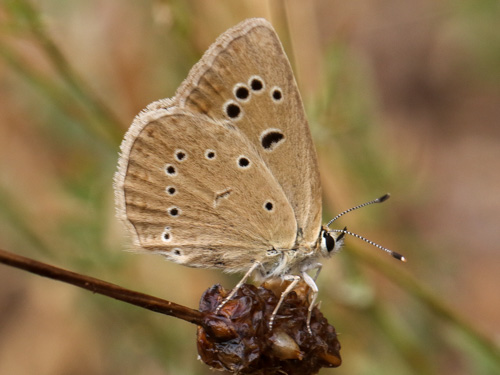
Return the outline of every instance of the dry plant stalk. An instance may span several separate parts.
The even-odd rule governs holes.
[[[81,288],[157,312],[187,321],[198,326],[197,343],[201,359],[209,366],[240,374],[268,375],[273,374],[315,374],[323,367],[336,367],[341,364],[340,347],[334,327],[328,324],[318,308],[314,308],[311,321],[312,336],[308,331],[306,322],[309,304],[309,287],[304,283],[299,284],[285,299],[276,318],[273,329],[269,330],[268,322],[282,292],[288,284],[279,280],[270,280],[258,288],[252,285],[244,284],[229,302],[216,314],[215,310],[219,304],[229,293],[219,285],[212,286],[203,295],[200,302],[200,311],[196,310],[145,294],[130,290],[95,278],[69,271],[5,251],[0,249],[0,263],[24,270],[42,276],[68,283]]]

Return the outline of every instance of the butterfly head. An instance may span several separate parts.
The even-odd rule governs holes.
[[[320,234],[320,248],[322,256],[328,257],[338,252],[342,246],[344,241],[344,237],[345,233],[341,232],[337,236],[330,231],[328,227],[322,227]]]

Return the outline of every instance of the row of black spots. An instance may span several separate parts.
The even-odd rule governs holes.
[[[265,91],[265,82],[260,76],[254,75],[248,80],[248,84],[238,83],[233,87],[233,95],[238,101],[244,103],[249,101],[251,97],[251,93],[259,94]],[[243,111],[239,103],[234,100],[229,100],[225,102],[223,110],[228,117],[233,120],[240,120],[243,116]],[[283,93],[280,87],[276,86],[271,88],[270,93],[271,98],[274,103],[281,103],[283,100]]]
[[[162,242],[167,243],[165,244],[171,243],[174,238],[173,237],[170,227],[165,227],[164,231],[162,232],[161,237]],[[183,255],[182,249],[178,248],[173,248],[171,251],[166,253],[167,256],[172,256],[179,257]]]
[[[183,162],[188,159],[188,155],[187,152],[181,149],[177,149],[174,153],[174,159],[178,162]],[[164,168],[164,170],[167,176],[173,177],[177,175],[177,168],[175,165],[171,164],[166,164]]]
[[[238,101],[243,102],[247,102],[251,97],[251,92],[258,94],[263,93],[265,86],[264,80],[259,76],[255,75],[250,77],[247,84],[242,83],[238,83],[234,86],[233,90],[233,94]]]
[[[250,159],[243,155],[240,155],[237,159],[237,161],[238,167],[242,168],[246,168],[250,167],[251,163]],[[178,171],[177,170],[176,166],[175,166],[171,164],[166,164],[164,169],[167,176],[173,177],[177,176]],[[214,160],[216,157],[216,152],[213,150],[209,149],[205,151],[205,158],[208,160]],[[174,191],[171,193],[169,192],[170,195],[172,195],[176,192]],[[171,187],[174,189],[176,188]]]
[[[251,159],[244,155],[239,155],[236,159],[236,163],[238,168],[244,170],[250,168],[252,165]],[[167,164],[165,167],[165,172],[168,176],[173,177],[177,176],[177,167],[171,164]],[[168,185],[165,189],[166,195],[172,196],[176,195],[178,192],[176,187],[172,185]],[[207,149],[205,152],[205,158],[208,160],[214,160],[217,156],[215,151],[211,149]],[[175,217],[180,215],[181,211],[178,207],[174,206],[170,208],[169,207],[168,212],[171,217]]]
[[[251,167],[251,162],[249,158],[241,154],[237,159],[237,164],[239,168],[245,169]],[[174,165],[170,164],[166,164],[165,168],[165,172],[167,176],[174,177],[177,175],[177,169]],[[214,160],[216,157],[216,152],[210,149],[205,151],[205,158],[208,160]],[[175,194],[175,188],[170,186],[167,189],[170,196]],[[172,190],[168,190],[169,188]]]
[[[164,167],[165,174],[170,177],[175,177],[178,173],[178,169],[176,165],[170,163],[166,163]],[[174,158],[179,162],[182,162],[188,159],[188,153],[183,150],[177,150],[174,154]],[[204,157],[208,160],[214,160],[216,157],[216,151],[211,149],[207,149],[206,151],[205,149]]]
[[[161,235],[161,238],[163,242],[168,243],[172,241],[173,237],[171,232],[171,228],[169,227],[165,227],[164,230]]]
[[[161,234],[161,240],[165,243],[170,243],[173,239],[174,238],[172,232],[171,227],[166,226]],[[175,206],[171,206],[167,211],[170,216],[173,217],[179,216],[181,212],[179,208]],[[180,253],[176,255],[180,255]]]
[[[177,171],[176,167],[170,164],[166,164],[165,171],[168,176],[173,177],[177,176]],[[204,153],[205,159],[210,160],[214,160],[216,157],[216,151],[212,149],[207,149]],[[168,185],[165,190],[168,196],[175,196],[178,192],[176,186]],[[173,207],[168,210],[169,216],[174,217],[180,215],[180,211],[177,207]],[[186,160],[184,159],[188,157],[186,153],[180,154],[183,150],[178,150],[175,154],[176,159],[179,161]]]
[[[167,226],[166,226],[161,234],[161,241],[167,244],[170,243],[174,240],[174,237],[172,233],[171,227]],[[168,255],[172,255],[178,257],[182,256],[182,250],[179,248],[174,248],[170,253],[169,251]]]

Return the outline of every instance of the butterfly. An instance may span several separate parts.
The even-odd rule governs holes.
[[[230,273],[245,272],[245,276],[219,308],[223,305],[252,273],[258,279],[281,278],[292,281],[281,296],[281,302],[302,278],[312,289],[308,323],[318,292],[315,280],[307,272],[321,269],[320,259],[329,257],[340,249],[345,231],[337,235],[321,224],[322,216],[321,186],[317,158],[300,94],[288,59],[277,35],[270,23],[263,19],[247,19],[221,35],[192,69],[173,97],[153,102],[135,118],[122,143],[118,169],[114,183],[118,215],[126,224],[136,245],[141,249],[162,255],[173,262],[192,267],[217,268]],[[271,317],[270,328],[278,311],[280,302]]]

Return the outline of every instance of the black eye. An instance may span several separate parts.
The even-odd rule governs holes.
[[[325,238],[325,243],[327,251],[330,252],[335,248],[335,240],[328,232],[324,232],[323,234],[324,240]]]

